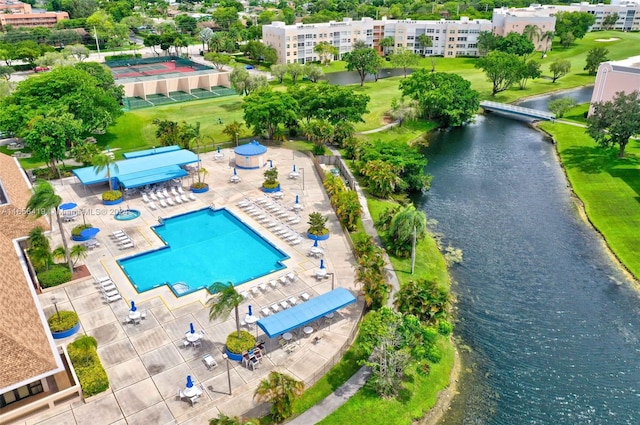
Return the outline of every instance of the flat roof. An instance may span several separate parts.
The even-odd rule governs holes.
[[[175,145],[170,146],[155,147],[151,149],[144,150],[133,152],[124,153],[123,156],[125,159],[129,159],[153,155],[180,150],[181,148]]]
[[[117,161],[110,166],[110,174],[112,178],[117,180],[126,188],[137,187],[168,180],[177,177],[181,177],[187,175],[186,171],[181,169],[180,166],[196,162],[198,162],[198,158],[196,154],[188,150],[182,149]],[[85,185],[108,182],[106,170],[96,173],[93,166],[73,170],[74,175]]]
[[[338,288],[290,308],[257,321],[258,326],[262,329],[269,338],[272,338],[306,325],[352,303],[356,303],[356,298],[346,288]]]

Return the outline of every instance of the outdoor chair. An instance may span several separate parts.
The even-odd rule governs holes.
[[[300,293],[300,298],[304,301],[308,301],[310,297],[308,293],[304,292],[301,295]]]
[[[166,198],[166,203],[170,206],[174,206],[175,204],[173,200],[169,197]]]
[[[182,198],[183,203],[185,203],[189,202],[189,198],[184,194],[182,194],[181,196],[180,194],[181,200]]]
[[[185,396],[182,390],[183,389],[178,389],[178,393],[177,393],[176,398],[177,400],[181,400],[186,397]]]
[[[178,193],[182,195],[184,195],[185,194],[184,189],[180,186],[178,186],[177,189]]]
[[[183,341],[183,348],[188,348],[191,344],[192,343],[185,339]]]
[[[194,341],[192,344],[194,348],[197,348],[202,346],[202,342],[199,338],[199,340]]]
[[[193,193],[189,193],[189,199],[192,201],[196,201],[196,198],[194,194]]]
[[[111,296],[106,296],[105,294],[105,300],[107,303],[111,303],[115,301],[123,299],[122,298],[122,297],[118,292],[118,294]]]
[[[141,311],[140,316],[141,319],[144,320],[146,319],[146,311]]]
[[[210,370],[218,365],[214,358],[211,354],[206,354],[203,358],[202,360],[208,370]]]
[[[273,310],[275,314],[276,313],[280,311],[280,306],[277,304],[275,303],[271,305],[271,310]]]
[[[261,310],[262,315],[265,317],[269,316],[271,314],[268,308],[267,307],[263,307]]]
[[[156,204],[152,201],[149,201],[148,205],[151,210],[156,210],[157,208]]]
[[[250,290],[254,295],[258,295],[259,293],[259,288],[255,286],[253,287],[251,287]]]
[[[182,201],[179,195],[176,194],[174,198],[176,203],[178,204],[182,204]]]
[[[199,403],[200,396],[194,396],[189,398],[190,401],[192,406],[194,406],[198,401]]]
[[[261,290],[263,291],[267,291],[268,287],[266,283],[262,282],[264,283],[262,283],[258,285]]]
[[[162,208],[167,208],[167,204],[164,199],[160,199],[159,203]]]

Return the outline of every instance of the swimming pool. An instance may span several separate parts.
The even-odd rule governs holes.
[[[167,284],[178,297],[208,287],[215,282],[232,282],[237,285],[284,268],[282,261],[289,257],[226,209],[216,209],[207,208],[163,219],[160,225],[152,226],[152,230],[165,242],[164,247],[118,260],[118,263],[139,293]]]

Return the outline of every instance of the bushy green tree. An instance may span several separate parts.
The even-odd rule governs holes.
[[[287,90],[300,106],[299,113],[300,118],[309,121],[313,119],[321,119],[329,121],[333,125],[343,122],[363,122],[362,116],[367,112],[367,105],[370,99],[368,95],[355,92],[352,88],[348,87],[328,84],[330,83],[323,81],[313,85],[306,85],[303,87],[291,87]]]
[[[254,393],[254,397],[259,401],[265,401],[271,403],[270,412],[276,422],[280,422],[292,415],[294,401],[301,396],[304,390],[304,383],[296,380],[292,377],[288,375],[273,371],[269,373],[268,377],[260,382]]]
[[[347,65],[347,70],[352,71],[356,70],[360,78],[360,85],[363,86],[367,74],[376,75],[382,67],[383,60],[373,48],[365,47],[367,45],[355,43],[352,51],[345,54],[343,58]]]
[[[623,92],[618,92],[611,101],[599,102],[592,104],[593,109],[592,113],[588,118],[588,133],[601,147],[619,146],[619,151],[618,155],[620,158],[624,157],[625,148],[631,137],[640,133],[640,121],[638,118],[640,115],[640,94],[637,90],[627,94]]]
[[[475,65],[476,68],[482,69],[485,73],[488,79],[492,84],[492,97],[498,93],[507,90],[512,84],[518,80],[518,73],[521,67],[521,60],[516,54],[499,51],[492,51],[487,56],[479,58]]]
[[[249,94],[243,101],[244,118],[247,125],[253,127],[257,134],[266,131],[268,139],[272,139],[280,124],[285,124],[297,121],[298,106],[298,102],[292,97],[288,93],[276,92],[268,88],[263,88]]]
[[[587,55],[585,69],[591,75],[596,75],[600,63],[608,61],[609,50],[603,47],[596,47],[591,49],[590,49]]]
[[[558,118],[562,118],[567,111],[575,106],[577,102],[572,98],[568,97],[566,98],[562,98],[553,100],[549,102],[548,106],[549,110],[555,114]]]
[[[554,83],[560,78],[568,74],[571,69],[571,63],[569,60],[556,58],[549,66],[549,68],[552,74],[552,83]]]
[[[407,78],[402,80],[399,86],[403,95],[415,100],[419,104],[421,113],[426,117],[438,121],[441,127],[455,127],[460,126],[471,120],[477,112],[479,105],[478,93],[472,89],[469,81],[453,73],[428,72],[424,69],[419,69]]]

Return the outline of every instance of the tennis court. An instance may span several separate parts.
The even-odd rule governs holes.
[[[163,62],[151,64],[144,64],[125,66],[112,68],[112,73],[115,79],[123,78],[138,77],[152,75],[172,74],[176,73],[180,74],[184,73],[188,73],[196,71],[195,67],[190,65],[183,65],[179,64],[174,61],[170,61],[166,62]]]

